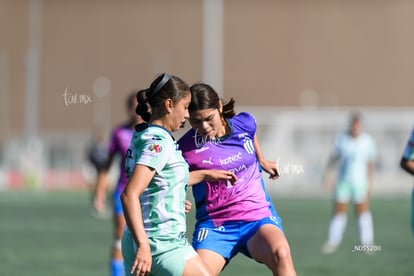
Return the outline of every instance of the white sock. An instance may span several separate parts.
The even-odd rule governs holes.
[[[360,237],[360,241],[362,245],[372,245],[373,243],[373,235],[374,237],[373,230],[373,220],[370,211],[365,211],[359,215],[358,220],[358,224]]]
[[[329,227],[328,238],[328,242],[333,245],[336,246],[340,244],[342,240],[344,232],[346,227],[347,219],[347,215],[343,213],[341,213],[333,216],[330,223]]]

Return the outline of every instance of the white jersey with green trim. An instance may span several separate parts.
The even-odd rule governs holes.
[[[156,125],[148,124],[143,124],[137,125],[126,157],[126,171],[128,179],[137,164],[148,166],[156,171],[155,175],[145,190],[140,197],[140,201],[144,226],[146,232],[149,237],[156,236],[171,236],[171,238],[175,238],[181,233],[186,231],[185,202],[186,192],[189,176],[189,170],[188,165],[183,158],[181,152],[178,148],[176,143],[170,132],[164,128]]]

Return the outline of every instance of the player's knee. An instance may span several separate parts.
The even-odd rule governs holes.
[[[291,255],[290,250],[288,246],[280,246],[275,250],[273,255],[275,263],[276,264],[284,264],[282,263],[290,262],[291,258]]]

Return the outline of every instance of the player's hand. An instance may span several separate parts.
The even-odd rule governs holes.
[[[192,203],[188,200],[185,200],[185,212],[187,215],[190,211],[192,207]]]
[[[275,162],[267,160],[263,160],[261,164],[260,164],[262,168],[265,172],[269,174],[269,179],[274,179],[272,180],[278,179],[280,175],[278,170],[277,165]]]
[[[332,181],[328,181],[326,180],[322,182],[323,184],[323,188],[324,186],[325,191],[329,192],[333,189],[333,185]]]
[[[151,252],[149,244],[145,245],[140,245],[138,249],[137,250],[134,262],[131,268],[131,269],[130,273],[135,275],[137,276],[144,275],[148,275],[150,272],[152,263],[152,259]]]
[[[332,190],[334,186],[334,182],[335,182],[332,174],[328,171],[327,171],[322,174],[322,179],[321,181],[323,189],[328,192],[332,191]]]
[[[236,185],[237,179],[237,177],[234,172],[223,170],[208,170],[208,174],[206,176],[205,180],[210,181],[225,181],[230,182],[232,186]]]

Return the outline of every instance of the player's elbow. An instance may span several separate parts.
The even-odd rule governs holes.
[[[122,203],[123,208],[126,208],[127,204],[128,205],[130,198],[130,197],[126,189],[124,189],[122,193],[120,195],[121,205]]]

